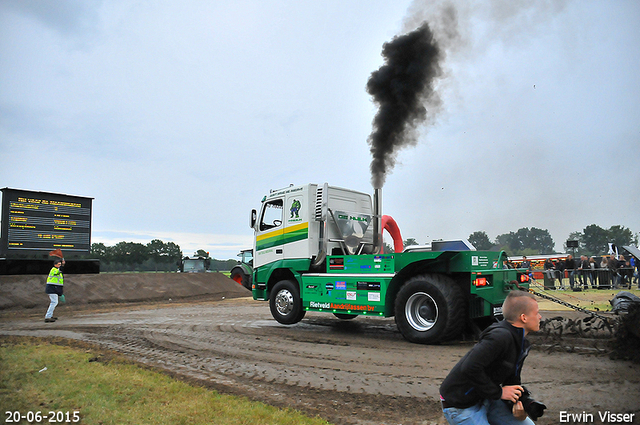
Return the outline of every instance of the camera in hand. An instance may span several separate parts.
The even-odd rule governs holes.
[[[535,400],[531,397],[531,393],[527,388],[523,386],[523,392],[520,397],[518,401],[522,402],[524,410],[531,419],[535,421],[544,414],[544,410],[547,408],[545,404],[541,402]],[[509,401],[504,401],[510,406],[508,407],[513,408],[514,403]]]

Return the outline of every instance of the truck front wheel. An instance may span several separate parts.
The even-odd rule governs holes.
[[[406,339],[412,342],[425,344],[436,343],[454,338],[463,330],[466,311],[464,294],[454,280],[444,275],[432,274],[426,274],[410,278],[398,293],[395,303],[395,319],[398,329]]]
[[[302,302],[297,285],[293,282],[288,280],[284,280],[279,282],[274,286],[270,296],[270,307],[271,313],[275,320],[282,324],[294,324],[300,321],[304,317],[306,312],[302,307]]]

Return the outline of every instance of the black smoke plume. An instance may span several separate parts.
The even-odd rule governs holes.
[[[382,55],[385,59],[384,65],[372,73],[367,85],[367,91],[373,98],[379,109],[373,121],[373,130],[368,140],[373,159],[371,163],[372,181],[373,188],[381,188],[384,184],[387,174],[395,164],[398,150],[405,146],[416,144],[415,127],[429,118],[425,105],[432,105],[435,109],[439,104],[439,99],[434,89],[435,80],[441,75],[440,61],[442,54],[426,21],[417,29],[402,36],[398,36],[383,45]]]

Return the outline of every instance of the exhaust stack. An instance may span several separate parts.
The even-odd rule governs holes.
[[[382,228],[382,188],[375,188],[373,196],[373,219],[374,223],[373,232],[373,254],[378,254],[382,252],[383,243]]]

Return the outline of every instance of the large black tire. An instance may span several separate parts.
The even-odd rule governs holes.
[[[245,273],[245,271],[240,267],[234,267],[231,271],[230,278],[247,289],[251,291],[252,281],[252,276]]]
[[[302,301],[299,292],[298,285],[289,280],[284,280],[277,283],[271,292],[269,301],[271,313],[275,320],[282,324],[294,324],[300,321],[304,317],[306,312],[302,307]]]
[[[409,279],[399,291],[395,301],[395,319],[398,329],[407,340],[411,342],[425,344],[433,344],[452,339],[459,335],[463,330],[467,313],[466,302],[462,289],[456,284],[454,280],[444,275],[434,274],[424,274]]]

